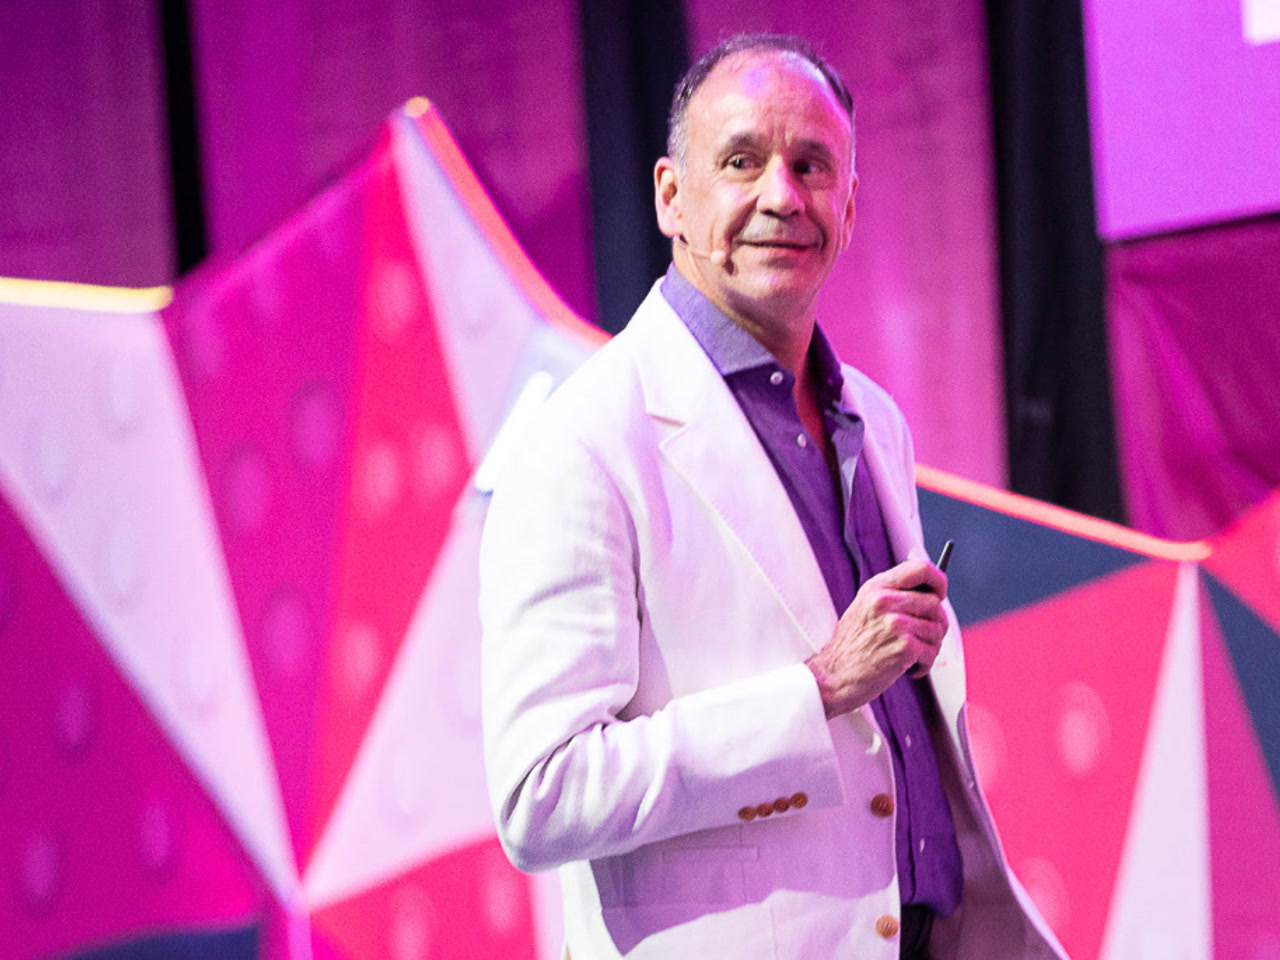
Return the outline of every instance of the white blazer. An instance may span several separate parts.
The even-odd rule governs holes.
[[[561,867],[568,949],[574,960],[616,957],[895,960],[899,944],[878,920],[899,915],[894,819],[872,813],[873,796],[894,793],[892,760],[869,707],[828,722],[805,659],[828,642],[838,618],[806,536],[774,469],[722,377],[655,287],[626,328],[553,394],[493,496],[481,551],[482,669],[486,764],[498,835],[514,864],[529,871]],[[957,915],[934,926],[938,960],[1065,957],[1008,871],[973,772],[963,720],[964,668],[959,632],[953,623],[931,674],[945,723],[936,743],[965,865],[964,904]],[[923,552],[909,432],[892,399],[861,373],[845,368],[845,398],[866,422],[865,457],[897,559]],[[781,799],[787,810],[744,822],[738,811]]]

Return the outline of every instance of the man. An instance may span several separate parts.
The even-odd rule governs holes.
[[[923,554],[909,434],[892,400],[864,376],[837,363],[815,322],[814,301],[854,225],[853,106],[843,82],[814,52],[794,38],[752,36],[728,40],[695,65],[675,93],[668,153],[654,169],[658,225],[673,241],[673,266],[621,332],[556,392],[493,497],[481,555],[486,759],[499,834],[512,861],[527,871],[561,867],[568,951],[574,958],[1051,958],[1063,955],[1007,871],[964,744],[962,655],[943,575]]]

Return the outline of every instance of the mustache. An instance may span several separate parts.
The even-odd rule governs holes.
[[[800,228],[782,228],[766,226],[748,228],[736,238],[739,243],[752,244],[775,244],[802,247],[813,246],[821,243],[821,236],[817,230]]]

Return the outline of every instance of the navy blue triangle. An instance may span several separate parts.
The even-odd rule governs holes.
[[[256,960],[258,953],[258,929],[252,927],[211,931],[190,931],[156,935],[103,947],[74,955],[74,960]]]
[[[1149,560],[1146,556],[1058,530],[925,489],[918,490],[926,543],[934,560],[946,538],[957,541],[948,571],[949,595],[963,625],[970,625],[1045,599],[1078,586]]]
[[[1280,795],[1280,636],[1242,601],[1211,575],[1206,574],[1204,578],[1212,605],[1222,631],[1227,649],[1276,791]]]

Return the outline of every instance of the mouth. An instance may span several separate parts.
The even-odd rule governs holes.
[[[816,247],[816,242],[779,238],[762,238],[760,239],[743,239],[739,241],[742,245],[765,249],[773,249],[803,251]]]
[[[741,246],[758,250],[765,254],[786,255],[798,255],[810,253],[817,249],[817,244],[786,240],[745,240],[738,242]]]

